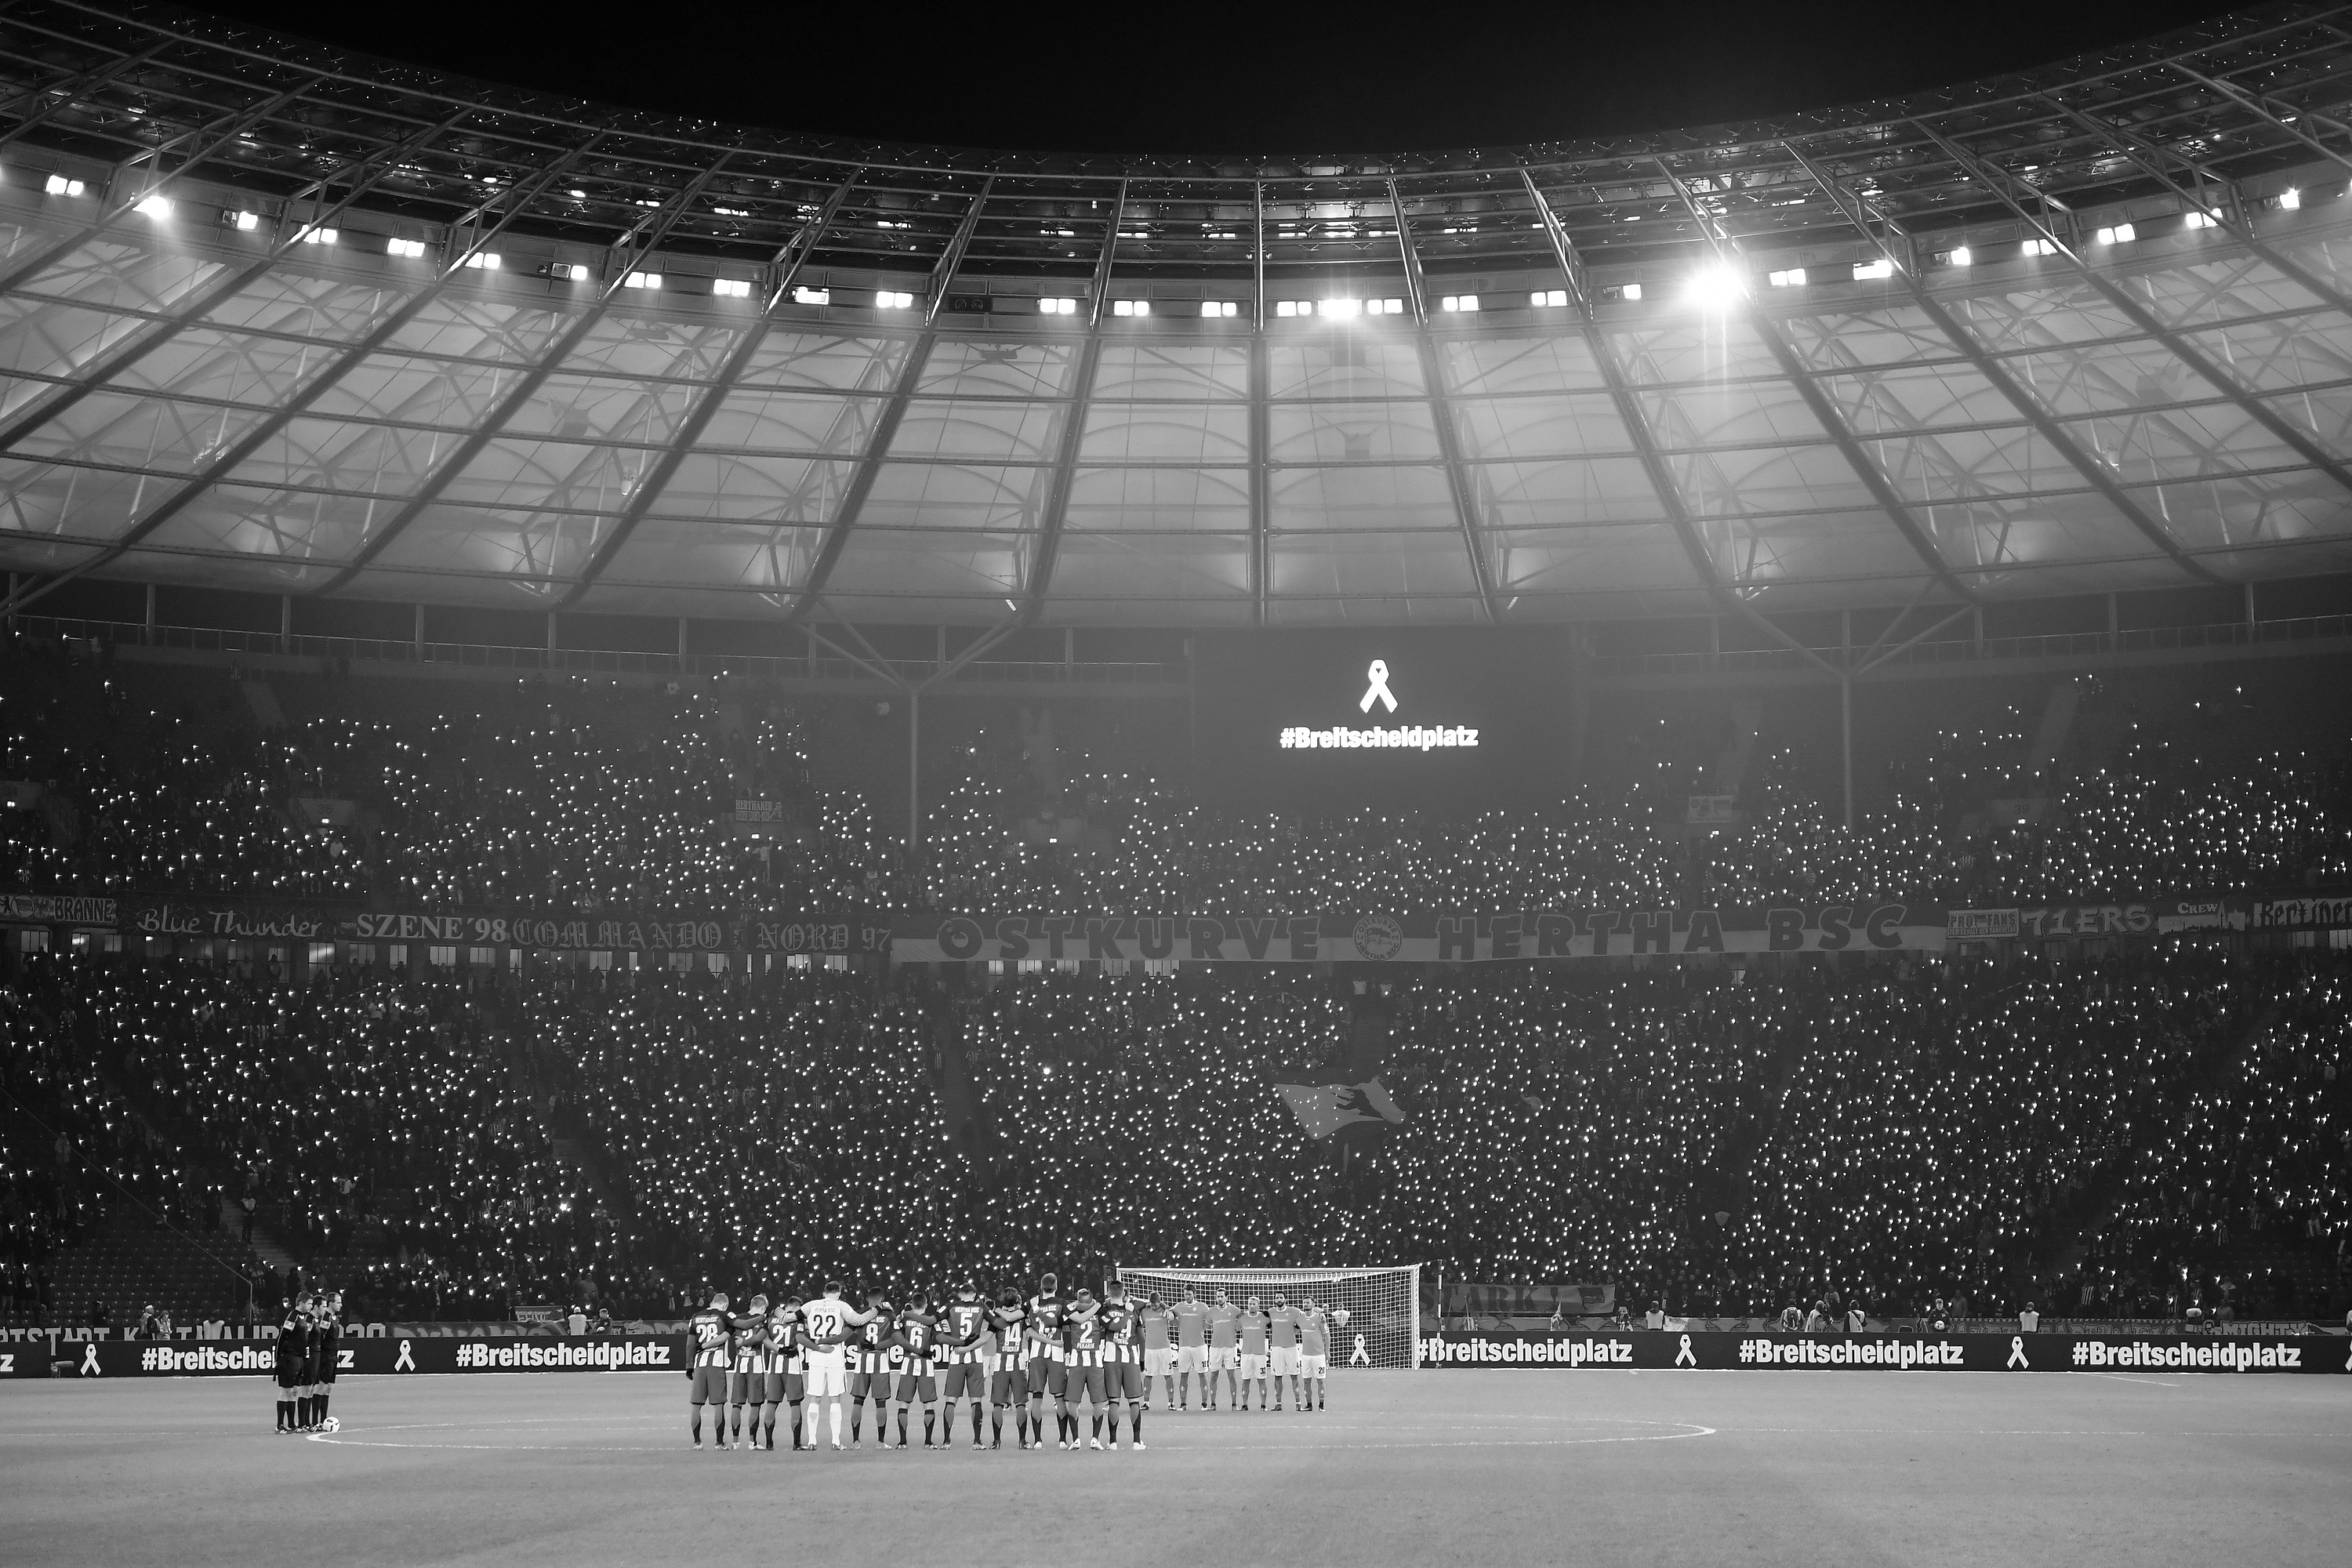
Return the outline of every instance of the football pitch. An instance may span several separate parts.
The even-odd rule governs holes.
[[[2053,1563],[2074,1568],[2179,1563],[2342,1564],[2352,1532],[2352,1378],[2237,1375],[1595,1372],[1356,1372],[1333,1377],[1328,1413],[1151,1413],[1140,1453],[1003,1450],[772,1453],[688,1448],[683,1376],[597,1373],[346,1379],[333,1400],[341,1432],[311,1438],[273,1436],[272,1390],[259,1378],[0,1384],[0,1560],[11,1564],[371,1564],[561,1563],[567,1568],[685,1561],[882,1563],[918,1557],[995,1564],[1076,1556],[1124,1564],[1596,1564]]]

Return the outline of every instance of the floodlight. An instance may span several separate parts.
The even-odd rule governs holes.
[[[1884,257],[1874,260],[1855,264],[1852,273],[1855,280],[1885,279],[1893,276],[1894,267],[1892,260]]]
[[[1689,298],[1706,310],[1727,310],[1737,304],[1746,294],[1745,281],[1735,268],[1727,264],[1717,263],[1702,268],[1692,277],[1688,290]]]
[[[1807,281],[1807,273],[1804,268],[1796,268],[1768,272],[1768,282],[1770,287],[1779,288],[1803,286]]]
[[[913,303],[913,297],[910,292],[886,290],[877,290],[874,297],[874,304],[877,309],[909,309]]]
[[[1205,319],[1233,318],[1238,314],[1238,301],[1208,300],[1201,301],[1200,315]]]
[[[462,262],[463,268],[490,271],[499,270],[503,261],[499,252],[476,251],[467,255]]]
[[[1405,301],[1400,298],[1389,298],[1364,301],[1364,307],[1366,314],[1382,314],[1394,315],[1403,313]]]
[[[1637,282],[1622,285],[1620,290],[1620,298],[1629,301],[1639,301],[1643,297],[1643,285]]]
[[[259,221],[257,215],[246,211],[238,211],[228,215],[228,219],[238,231],[249,232],[257,228]]]
[[[424,257],[425,247],[422,241],[394,237],[387,241],[387,254],[400,258],[415,258]]]
[[[1119,300],[1113,302],[1114,314],[1118,316],[1147,317],[1150,314],[1150,301],[1144,300]]]
[[[1566,289],[1534,290],[1530,295],[1529,303],[1532,308],[1557,308],[1565,307],[1568,301]]]
[[[82,181],[54,174],[47,175],[45,184],[45,193],[54,195],[79,196],[85,194],[86,186]]]
[[[632,271],[625,276],[623,285],[627,288],[653,291],[658,291],[663,286],[663,276],[658,273],[641,271]]]
[[[2114,226],[2100,227],[2095,232],[2094,242],[2101,246],[2122,242],[2130,242],[2136,238],[2136,228],[2131,223],[2126,223]]]
[[[2191,231],[2217,226],[2221,220],[2217,212],[2193,210],[2184,215],[2184,226]]]
[[[1039,309],[1042,313],[1051,315],[1070,315],[1076,313],[1076,302],[1073,297],[1045,297],[1039,300]]]
[[[2021,256],[2028,258],[2043,257],[2056,254],[2057,247],[2053,241],[2041,237],[2024,240],[2021,248]]]
[[[172,209],[172,202],[159,194],[151,194],[137,203],[135,209],[138,213],[159,221],[169,218]]]
[[[1443,297],[1441,300],[1441,310],[1450,312],[1475,312],[1480,309],[1479,296],[1471,294]]]
[[[1315,310],[1311,301],[1281,300],[1276,302],[1276,317],[1286,318],[1313,314]]]
[[[299,243],[315,245],[332,246],[339,241],[339,230],[314,226],[306,226],[298,237]]]
[[[1353,318],[1362,312],[1364,302],[1352,299],[1327,299],[1318,302],[1316,312],[1328,318],[1344,319]]]
[[[830,289],[796,286],[793,291],[793,302],[803,305],[820,306],[830,304]]]
[[[1964,246],[1955,248],[1947,254],[1947,259],[1951,266],[1964,268],[1970,266],[1972,262],[1972,250],[1969,247]]]
[[[2279,195],[2277,204],[2282,209],[2290,210],[2299,209],[2301,205],[2299,189],[2290,187]]]
[[[748,298],[751,291],[751,283],[748,279],[719,278],[713,279],[712,289],[713,295],[729,298]]]

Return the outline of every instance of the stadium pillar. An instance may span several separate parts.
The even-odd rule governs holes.
[[[910,858],[919,845],[919,690],[910,689],[908,692],[908,795],[907,844]]]
[[[1853,717],[1852,707],[1853,675],[1850,670],[1841,673],[1840,684],[1842,716],[1842,747],[1843,823],[1849,832],[1853,826]]]

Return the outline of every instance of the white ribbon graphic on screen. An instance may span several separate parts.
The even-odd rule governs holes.
[[[1354,1365],[1359,1364],[1367,1365],[1370,1364],[1364,1334],[1360,1333],[1354,1336],[1354,1347],[1349,1364]]]
[[[98,1357],[97,1342],[89,1340],[85,1344],[84,1357],[77,1375],[102,1375]]]
[[[417,1371],[411,1355],[411,1341],[403,1338],[399,1343],[394,1368],[394,1372],[406,1371],[413,1372]]]
[[[1368,713],[1376,700],[1385,704],[1386,710],[1393,714],[1399,705],[1387,685],[1389,672],[1384,661],[1377,658],[1370,662],[1368,670],[1369,689],[1360,701],[1360,710]]]
[[[2011,1349],[2007,1363],[2008,1368],[2031,1370],[2030,1363],[2025,1353],[2024,1343],[2021,1336],[2012,1336]]]
[[[1693,1352],[1690,1334],[1685,1333],[1680,1336],[1680,1346],[1674,1364],[1677,1366],[1689,1366],[1696,1368],[1697,1363]]]

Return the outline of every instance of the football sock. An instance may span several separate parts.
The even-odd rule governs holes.
[[[1139,1446],[1141,1441],[1141,1426],[1149,1401],[1131,1402],[1129,1406],[1130,1442]]]
[[[908,1411],[902,1405],[898,1414],[898,1436],[901,1447],[906,1444],[908,1436]]]
[[[313,1408],[314,1403],[313,1396],[305,1395],[299,1398],[298,1405],[298,1426],[308,1427],[314,1425]]]
[[[1091,1434],[1094,1440],[1099,1441],[1102,1434],[1103,1419],[1103,1413],[1100,1407],[1096,1407],[1091,1414]],[[1116,1425],[1114,1424],[1112,1435],[1113,1440],[1116,1443]]]
[[[1002,1406],[994,1406],[992,1413],[992,1442],[1001,1444],[1002,1430],[1003,1419],[1003,1411]]]
[[[927,1447],[934,1441],[937,1418],[936,1408],[927,1406],[924,1413],[924,1426]]]
[[[791,1403],[790,1424],[790,1434],[793,1451],[800,1451],[803,1447],[803,1435],[801,1402],[795,1401]]]
[[[851,1408],[849,1423],[850,1440],[854,1443],[860,1441],[864,1402],[854,1403]],[[877,1428],[887,1439],[887,1411],[877,1415]]]
[[[290,1400],[280,1399],[277,1401],[278,1426],[278,1430],[286,1430],[292,1426],[293,1407]]]
[[[832,1439],[835,1445],[839,1445],[842,1437],[843,1416],[840,1401],[836,1400],[831,1403],[831,1423]]]
[[[319,1423],[323,1424],[327,1416],[329,1395],[323,1394],[316,1396],[314,1414]]]
[[[982,1415],[982,1403],[975,1397],[971,1405],[972,1436],[976,1443],[981,1434]]]

